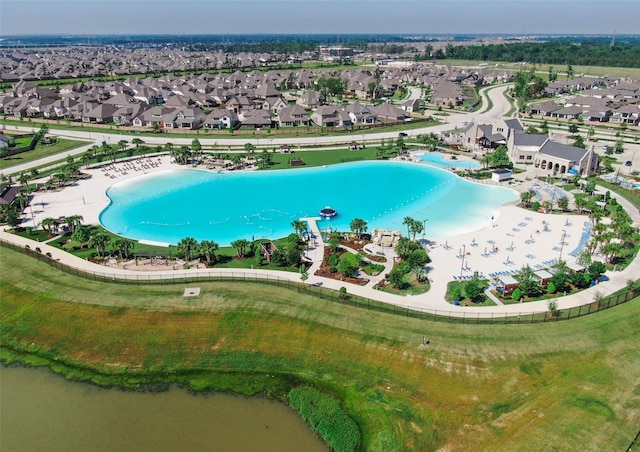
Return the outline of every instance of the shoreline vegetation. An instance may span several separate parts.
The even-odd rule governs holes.
[[[640,305],[636,300],[598,314],[559,324],[479,326],[425,322],[360,310],[281,288],[270,287],[268,301],[260,284],[202,283],[202,296],[185,302],[181,295],[182,287],[123,287],[79,279],[4,248],[0,264],[1,298],[0,359],[7,364],[19,360],[28,365],[47,365],[65,377],[104,385],[136,388],[146,384],[180,383],[195,391],[212,390],[286,398],[293,388],[313,387],[322,393],[317,399],[314,390],[303,389],[305,403],[325,408],[317,415],[324,420],[337,404],[321,395],[338,400],[341,408],[359,427],[362,447],[357,446],[357,434],[348,418],[327,430],[345,429],[331,445],[337,450],[427,450],[464,447],[491,448],[500,442],[506,450],[525,444],[542,447],[550,442],[572,449],[592,447],[618,450],[632,442],[639,419],[640,393],[634,363],[640,358],[635,342],[640,324]],[[309,423],[322,435],[319,421],[311,419]],[[98,301],[87,295],[98,291],[103,295]]]

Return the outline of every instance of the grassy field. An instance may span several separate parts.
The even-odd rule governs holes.
[[[280,395],[294,383],[308,383],[341,399],[345,410],[360,424],[366,450],[623,450],[632,442],[640,422],[639,340],[640,322],[639,300],[583,318],[559,323],[480,326],[435,323],[385,315],[317,299],[307,294],[262,284],[202,283],[202,296],[185,302],[182,285],[143,287],[102,284],[78,279],[7,249],[1,249],[0,270],[0,339],[5,360],[14,358],[15,351],[31,353],[30,363],[55,358],[54,369],[67,372],[70,377],[131,386],[150,381],[183,381],[192,387]],[[422,346],[423,336],[431,342]]]
[[[517,71],[523,67],[528,70],[532,67],[537,71],[548,74],[548,70],[549,66],[553,66],[554,70],[558,72],[558,80],[566,80],[565,72],[567,67],[566,65],[551,64],[536,62],[536,65],[529,65],[523,66],[508,62],[488,61],[471,60],[449,59],[435,60],[435,64],[464,67],[478,67],[479,64],[488,64],[487,70],[496,71],[500,71],[504,70]],[[636,77],[640,76],[640,68],[626,68],[598,66],[585,66],[576,65],[572,66],[576,77],[582,74],[599,77],[607,75],[625,77]]]
[[[5,169],[14,166],[30,162],[53,155],[60,154],[90,143],[87,142],[60,138],[59,138],[58,138],[56,143],[51,145],[47,145],[40,143],[31,151],[24,152],[13,156],[2,159],[0,159],[0,169]]]
[[[312,151],[307,151],[291,154],[285,154],[273,153],[273,165],[268,168],[269,170],[286,169],[291,168],[289,164],[289,159],[293,157],[300,158],[304,161],[304,166],[309,167],[327,165],[353,161],[372,160],[376,160],[376,146],[368,146],[367,148],[358,150],[350,151],[343,149]]]

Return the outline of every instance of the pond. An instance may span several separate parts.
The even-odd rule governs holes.
[[[259,397],[244,397],[225,394],[195,395],[171,385],[167,392],[130,392],[113,389],[102,389],[88,384],[68,381],[44,368],[0,367],[0,432],[0,451],[47,451],[51,452],[152,450],[157,451],[198,451],[213,450],[236,451],[328,451],[327,447],[313,434],[299,417],[282,402]]]

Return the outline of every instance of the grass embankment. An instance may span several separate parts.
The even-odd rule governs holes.
[[[321,300],[304,293],[256,283],[201,283],[202,295],[194,300],[182,298],[183,286],[130,286],[96,283],[63,274],[45,264],[3,248],[0,269],[0,338],[6,359],[15,350],[37,356],[31,360],[56,360],[52,367],[69,372],[71,377],[132,387],[158,381],[179,381],[195,389],[231,390],[250,394],[265,390],[280,397],[297,383],[309,384],[341,400],[343,409],[361,426],[365,450],[540,450],[554,447],[563,450],[623,450],[632,442],[640,422],[639,348],[640,304],[637,300],[597,314],[565,322],[530,325],[464,325],[428,322],[371,312]],[[425,335],[431,344],[421,345]]]
[[[0,159],[0,169],[4,169],[38,160],[50,156],[63,153],[90,143],[87,142],[67,139],[57,138],[55,144],[50,145],[46,145],[42,143],[38,143],[34,149],[8,157]]]

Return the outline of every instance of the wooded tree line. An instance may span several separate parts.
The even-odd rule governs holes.
[[[439,59],[450,58],[461,59],[514,62],[524,61],[533,63],[585,65],[592,65],[618,67],[640,67],[640,44],[636,43],[620,42],[611,47],[611,43],[600,40],[583,40],[578,43],[567,41],[514,43],[464,46],[456,46],[449,44],[445,47],[444,51],[432,53],[432,58]]]

